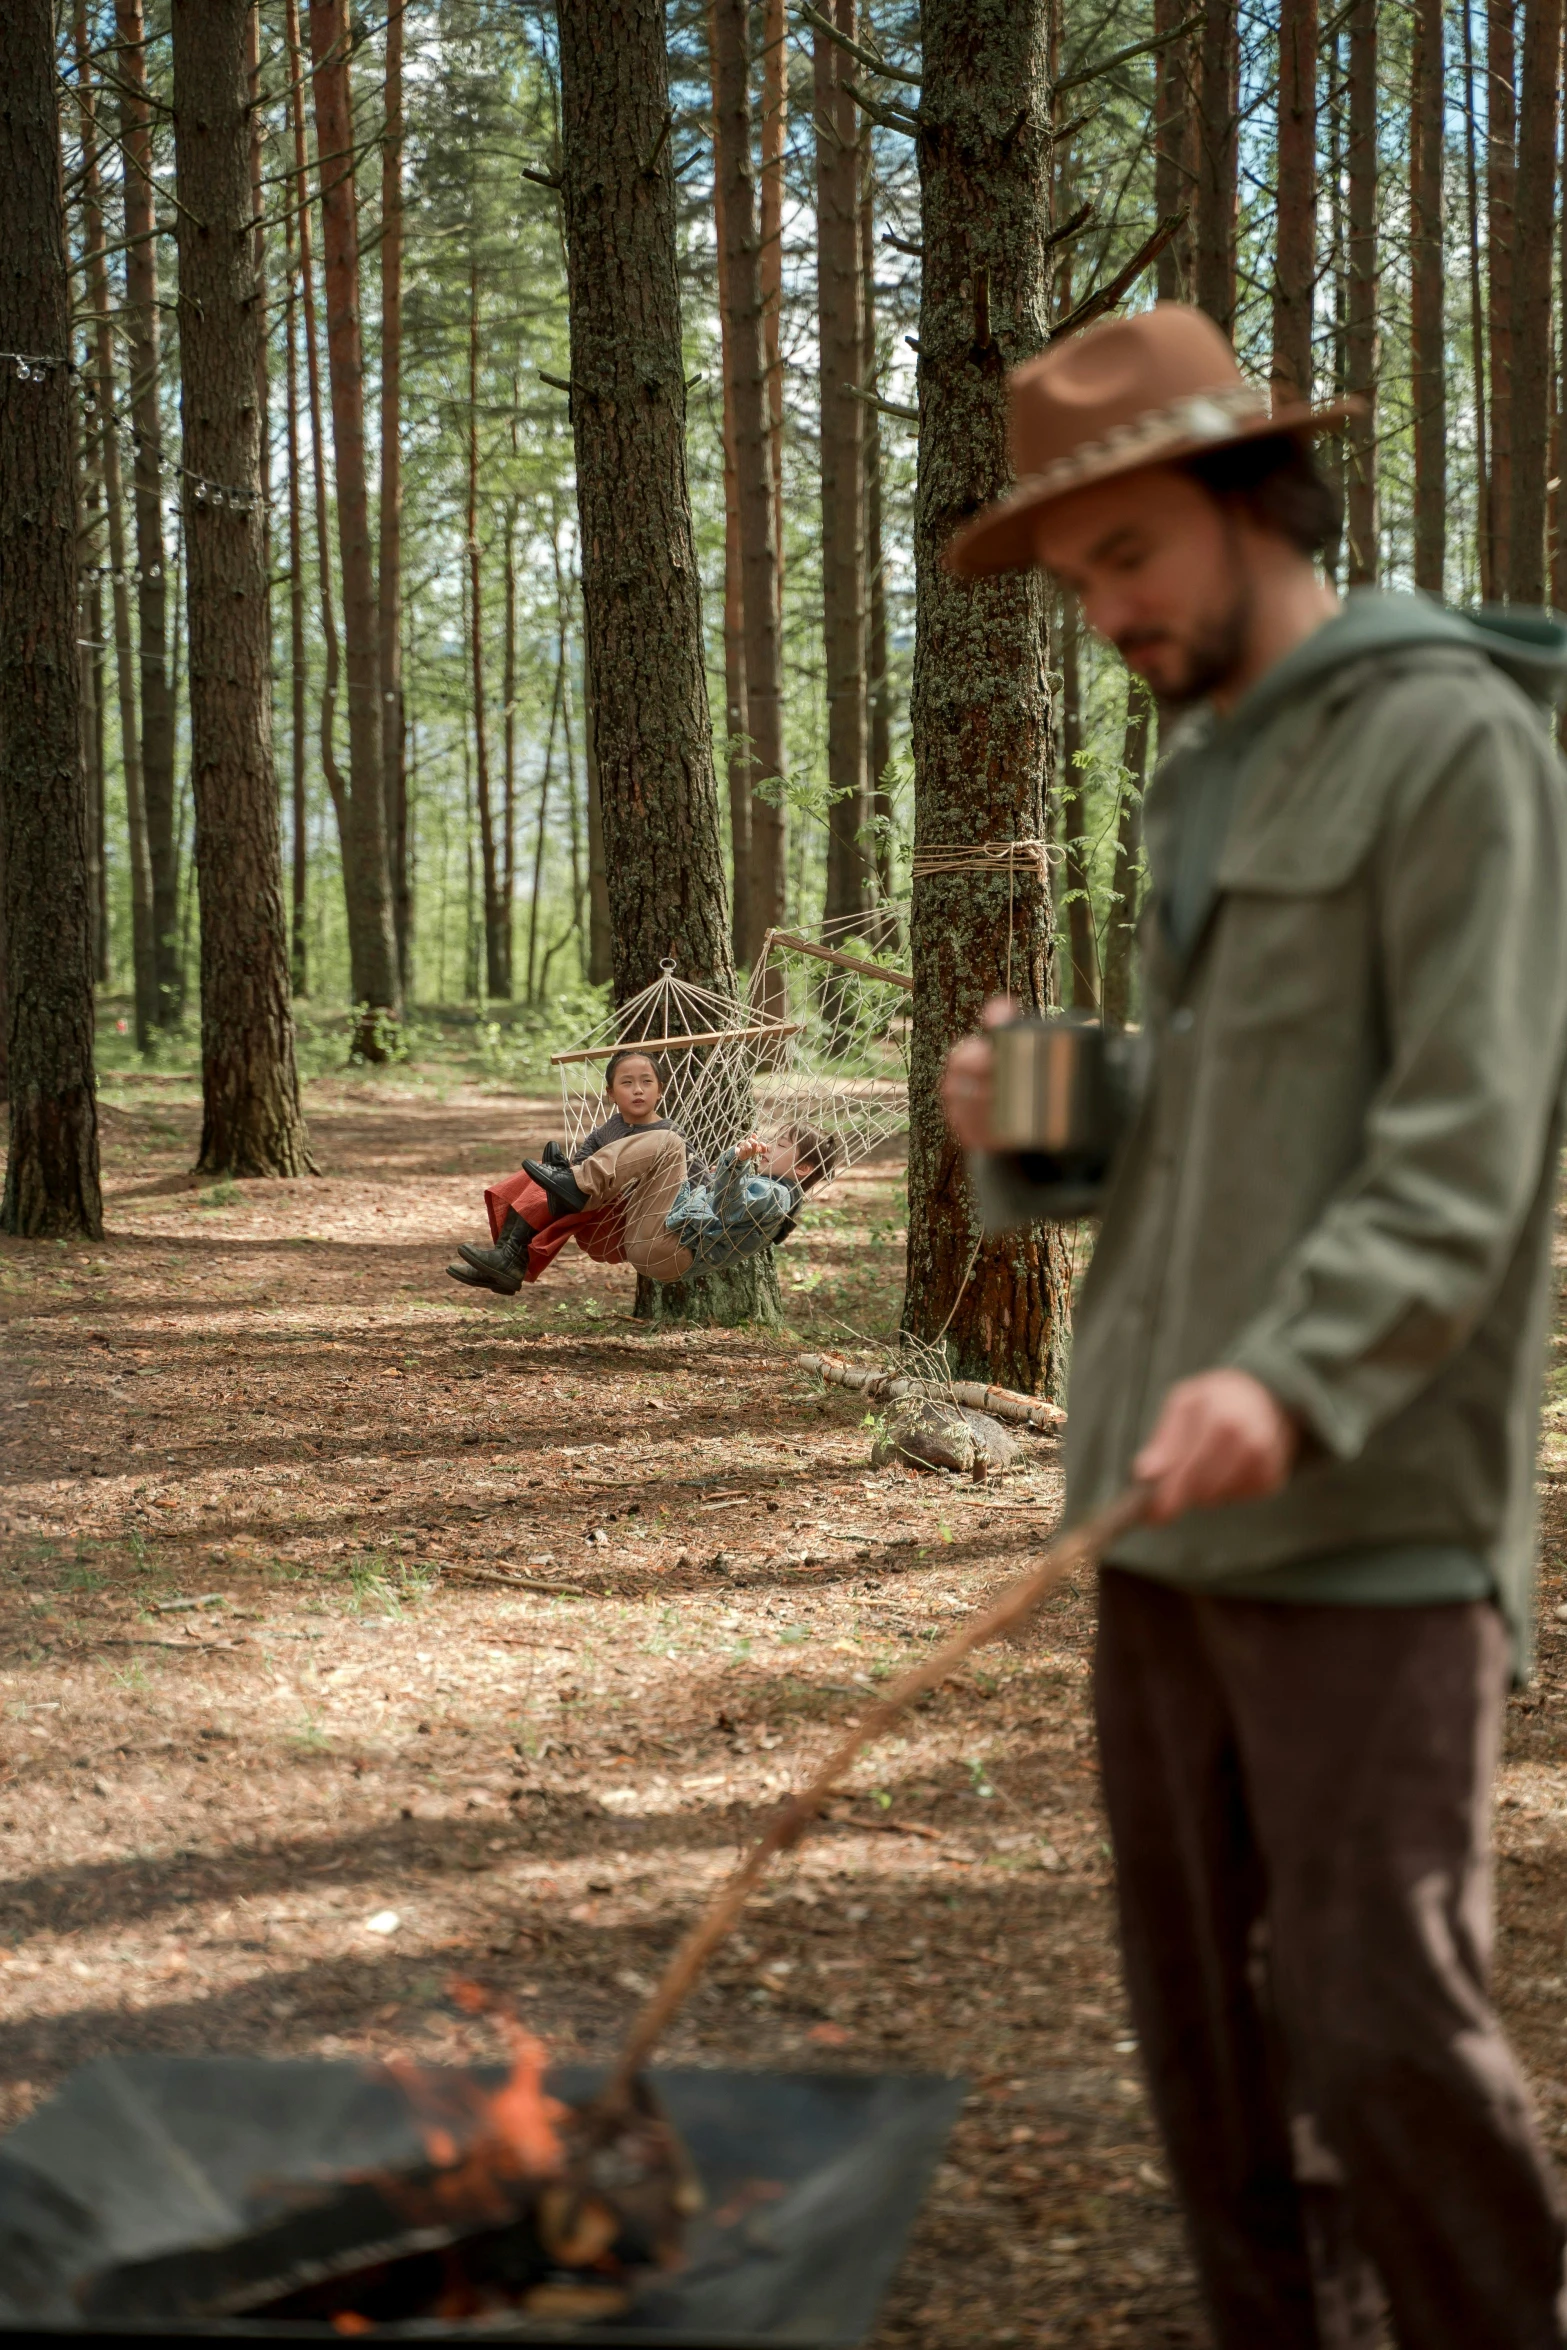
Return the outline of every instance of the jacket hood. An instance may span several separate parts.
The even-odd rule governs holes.
[[[1567,615],[1532,607],[1481,606],[1469,611],[1454,610],[1421,593],[1351,589],[1339,614],[1269,670],[1230,712],[1229,723],[1248,730],[1286,699],[1334,669],[1369,655],[1446,644],[1482,654],[1546,710],[1567,699]]]

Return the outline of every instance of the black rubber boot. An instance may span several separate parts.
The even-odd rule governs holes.
[[[498,1241],[491,1249],[459,1243],[459,1261],[447,1266],[449,1276],[469,1286],[487,1288],[504,1295],[514,1295],[521,1286],[535,1229],[509,1209]]]
[[[541,1161],[523,1160],[524,1170],[545,1190],[559,1214],[577,1214],[585,1210],[592,1204],[588,1195],[579,1187],[569,1166],[564,1168]]]

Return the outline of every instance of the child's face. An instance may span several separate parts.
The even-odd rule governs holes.
[[[607,1088],[608,1097],[628,1125],[639,1125],[651,1119],[657,1111],[661,1088],[651,1062],[646,1056],[638,1054],[623,1061],[617,1066]]]

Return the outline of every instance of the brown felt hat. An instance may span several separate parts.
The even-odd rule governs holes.
[[[1357,410],[1354,401],[1314,409],[1304,402],[1272,407],[1266,393],[1244,378],[1226,335],[1207,315],[1184,304],[1160,303],[1144,313],[1094,324],[1013,371],[1008,379],[1011,456],[1017,487],[955,534],[945,557],[951,570],[969,578],[1030,566],[1036,561],[1031,518],[1043,506],[1084,487],[1122,474],[1271,434],[1314,431],[1339,426]]]

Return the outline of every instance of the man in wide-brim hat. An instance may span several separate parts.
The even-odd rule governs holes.
[[[1567,632],[1547,614],[1458,616],[1417,595],[1334,594],[1315,561],[1338,521],[1311,439],[1342,412],[1268,408],[1205,317],[1165,304],[1071,339],[1015,373],[1011,386],[1016,489],[957,536],[949,561],[964,576],[1043,565],[1160,699],[1164,755],[1148,795],[1141,1015],[1145,1078],[1114,1151],[1074,1335],[1067,1441],[1068,1513],[1080,1518],[1135,1478],[1147,1487],[1147,1520],[1115,1545],[1102,1579],[1095,1693],[1128,1988],[1153,2097],[1219,2342],[1230,2350],[1373,2343],[1384,2294],[1402,2350],[1530,2350],[1562,2341],[1563,2208],[1518,2073],[1489,2006],[1489,1793],[1507,1677],[1528,1660],[1537,1428],[1567,1025],[1567,801],[1548,711],[1567,670]],[[1052,1162],[989,1149],[990,1044],[957,1047],[944,1086],[990,1230],[1061,1212]]]

